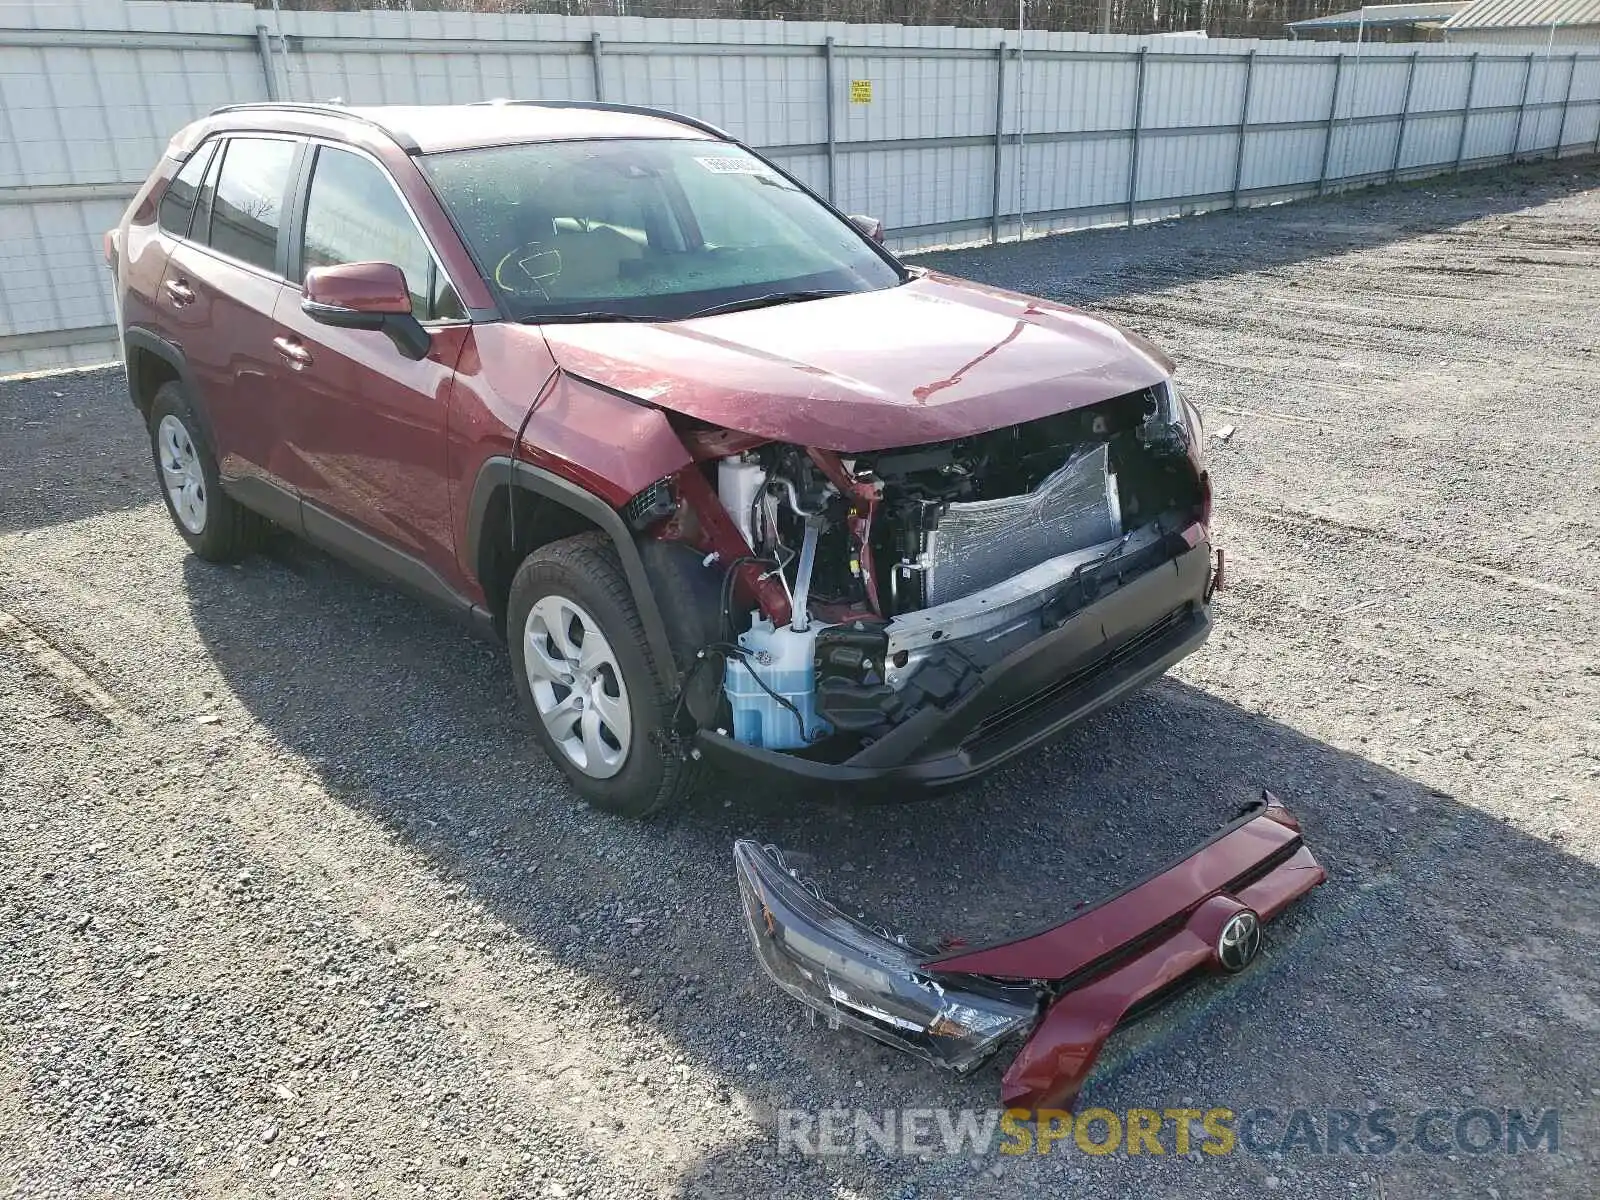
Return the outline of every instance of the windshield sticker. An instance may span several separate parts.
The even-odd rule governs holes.
[[[742,157],[730,156],[710,157],[695,157],[696,162],[709,172],[720,174],[744,174],[765,176],[770,174],[770,168],[758,160]]]

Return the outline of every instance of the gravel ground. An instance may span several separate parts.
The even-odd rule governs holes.
[[[932,257],[941,268],[1105,311],[1167,347],[1207,416],[1229,578],[1212,643],[1156,686],[973,790],[916,806],[847,810],[765,801],[728,787],[657,824],[626,825],[580,808],[523,729],[502,659],[446,621],[293,541],[231,570],[188,558],[158,502],[141,433],[114,371],[0,384],[0,1049],[0,1186],[21,1195],[176,1194],[924,1197],[1055,1195],[1402,1197],[1592,1196],[1600,1163],[1600,664],[1592,615],[1600,590],[1600,442],[1594,431],[1600,333],[1600,167],[1592,159],[1428,183],[1301,205]],[[1263,785],[1284,794],[1332,871],[1332,882],[1270,930],[1264,958],[1245,977],[1198,989],[1117,1038],[1084,1097],[1103,1107],[1275,1109],[1289,1110],[1561,1109],[1560,1149],[1514,1156],[1472,1153],[1151,1155],[869,1155],[819,1159],[777,1153],[774,1109],[989,1107],[1002,1064],[960,1081],[864,1040],[816,1027],[756,971],[739,923],[728,849],[737,835],[781,843],[828,891],[914,933],[988,934],[1044,919],[1139,875],[1203,836]]]

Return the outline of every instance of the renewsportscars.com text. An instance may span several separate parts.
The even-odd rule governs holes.
[[[850,1109],[780,1110],[777,1115],[778,1152],[815,1156],[882,1154],[983,1156],[1081,1153],[1095,1156],[1276,1154],[1382,1156],[1397,1154],[1492,1154],[1551,1153],[1560,1148],[1561,1114],[1557,1108],[1525,1110],[1482,1107],[1443,1107],[1414,1110],[1378,1105],[1360,1112],[1350,1109],[1131,1108],[1122,1112],[1092,1107],[1076,1113],[1059,1110]]]

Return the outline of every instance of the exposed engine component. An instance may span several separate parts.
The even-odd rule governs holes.
[[[804,589],[808,603],[811,598],[832,605],[852,603],[861,597],[859,556],[851,552],[846,524],[848,504],[802,448],[774,445],[718,461],[718,497],[756,554],[780,562],[787,586],[795,599],[795,629],[805,628],[806,607],[799,595],[802,581],[799,576],[809,526],[814,525],[815,547]]]
[[[777,561],[791,595],[799,589],[797,574],[808,522],[816,522],[816,550],[806,592],[813,614],[894,616],[968,595],[1053,557],[1115,538],[1173,509],[1189,510],[1201,505],[1200,483],[1187,456],[1186,435],[1167,389],[1157,386],[1078,410],[954,441],[863,455],[842,464],[851,477],[877,488],[869,546],[857,545],[850,528],[851,504],[803,448],[772,444],[722,459],[717,464],[717,495],[757,556]],[[886,583],[875,613],[865,584],[864,553]],[[806,612],[795,613],[802,629]]]
[[[898,573],[924,572],[923,594],[929,606],[960,598],[1019,573],[1047,559],[1114,539],[1122,533],[1116,476],[1109,470],[1108,447],[1103,443],[1090,449],[1074,450],[1066,463],[1029,492],[1018,496],[949,504],[923,532],[924,551],[917,561],[896,565]]]
[[[914,611],[966,595],[1051,557],[1096,544],[1146,523],[1165,511],[1199,504],[1198,481],[1186,455],[1186,443],[1165,387],[1139,391],[1086,408],[960,440],[861,457],[855,468],[884,482],[883,503],[871,547],[887,580],[883,616]]]
[[[815,566],[818,538],[824,522],[819,514],[805,514],[803,541],[797,568],[792,600],[793,615],[790,629],[796,632],[806,632],[810,627],[811,621],[808,608],[811,582]],[[793,483],[784,479],[788,491],[793,495]],[[802,512],[796,503],[793,507],[797,513]]]
[[[738,455],[720,460],[718,467],[718,497],[749,544],[758,551],[762,545],[755,532],[756,506],[765,485],[767,472],[754,455]]]
[[[1041,564],[1105,559],[1115,551],[1128,563],[1133,548],[1162,553],[1163,529],[1204,514],[1204,485],[1188,453],[1188,436],[1169,389],[1157,386],[1085,408],[953,441],[861,455],[848,460],[790,445],[768,444],[717,461],[717,496],[759,560],[773,565],[792,601],[790,622],[777,629],[758,611],[732,615],[745,656],[730,660],[724,681],[738,739],[773,748],[802,748],[829,732],[880,733],[923,704],[948,702],[982,669],[980,660],[936,640],[971,636],[986,611],[1034,612],[1046,601],[1026,589],[960,616],[958,629],[902,632],[898,651],[885,631],[888,619],[939,608],[1040,573]]]
[[[818,708],[836,728],[860,732],[878,728],[901,710],[900,694],[886,682],[888,637],[882,620],[855,620],[826,628],[817,634],[814,653]]]

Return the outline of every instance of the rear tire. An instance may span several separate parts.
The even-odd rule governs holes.
[[[641,818],[663,810],[691,793],[702,777],[698,761],[681,758],[667,748],[675,701],[670,662],[658,673],[629,584],[609,537],[597,532],[562,539],[536,550],[519,566],[509,590],[506,633],[515,686],[544,750],[590,806],[621,816]]]
[[[239,504],[221,489],[217,462],[186,394],[177,382],[167,382],[158,388],[151,405],[148,428],[158,481],[168,512],[177,531],[197,556],[210,562],[229,563],[237,561],[261,546],[270,528],[265,518]]]

